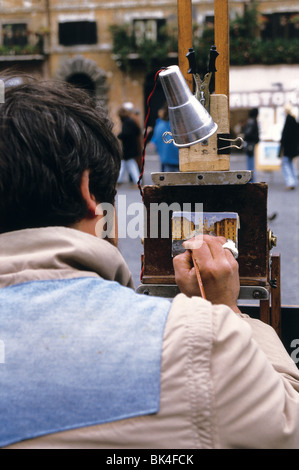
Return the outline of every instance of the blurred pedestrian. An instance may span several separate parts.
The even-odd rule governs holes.
[[[129,111],[129,115],[135,122],[139,128],[140,130],[139,136],[137,141],[138,147],[138,154],[136,158],[136,160],[139,170],[141,170],[142,162],[143,141],[143,135],[141,122],[140,111],[138,108],[136,108],[132,102],[124,102],[123,107]]]
[[[121,121],[122,128],[118,136],[122,143],[123,154],[122,157],[120,172],[118,180],[118,184],[122,184],[126,170],[134,183],[137,184],[140,175],[137,161],[140,151],[140,139],[141,129],[131,115],[133,108],[129,107],[127,102],[119,110],[118,114]]]
[[[294,110],[291,104],[286,104],[284,108],[285,109],[286,117],[281,137],[279,155],[282,159],[282,171],[286,187],[284,188],[287,190],[294,190],[297,185],[297,180],[295,168],[294,163],[294,158],[299,155],[299,126],[297,122],[294,114]]]
[[[249,117],[246,123],[244,130],[244,134],[245,148],[247,164],[247,170],[253,171],[253,176],[251,181],[254,182],[255,180],[255,168],[254,157],[255,147],[259,140],[259,129],[257,120],[258,114],[258,108],[254,108],[249,111]]]
[[[162,172],[175,172],[179,171],[179,149],[172,143],[166,144],[163,139],[163,134],[166,132],[171,132],[171,130],[168,112],[168,107],[166,103],[158,112],[158,117],[156,121],[151,142],[155,147],[160,159]]]

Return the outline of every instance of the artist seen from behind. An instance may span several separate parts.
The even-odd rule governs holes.
[[[174,259],[176,279],[182,293],[172,301],[136,294],[132,288],[131,274],[116,245],[117,239],[107,240],[96,237],[103,216],[96,206],[101,202],[113,203],[121,158],[119,144],[105,115],[94,107],[85,93],[63,84],[30,81],[6,90],[5,101],[0,107],[0,338],[5,348],[5,357],[0,366],[0,446],[12,448],[155,448],[178,449],[217,448],[299,448],[299,381],[298,370],[270,326],[241,314],[237,306],[239,287],[238,264],[229,250],[223,248],[224,238],[206,237],[201,247],[193,250],[204,284],[207,300],[201,299],[189,249]]]

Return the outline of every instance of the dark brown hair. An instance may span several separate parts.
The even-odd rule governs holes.
[[[0,233],[24,228],[59,225],[69,226],[82,219],[87,214],[87,207],[79,189],[83,170],[90,170],[90,190],[97,202],[114,202],[121,158],[120,146],[117,138],[112,131],[112,124],[105,111],[97,108],[86,92],[64,82],[44,81],[23,77],[20,85],[5,87],[5,101],[0,108]]]

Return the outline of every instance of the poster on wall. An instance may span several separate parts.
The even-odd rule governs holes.
[[[268,171],[275,171],[280,170],[281,164],[281,158],[279,158],[279,154],[280,144],[279,142],[271,141],[262,141],[256,146],[255,153],[255,161],[257,170]]]

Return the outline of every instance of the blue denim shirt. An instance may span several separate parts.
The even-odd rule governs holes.
[[[159,411],[161,357],[164,328],[170,306],[170,301],[136,294],[133,290],[102,278],[83,278],[28,282],[0,289],[0,338],[5,346],[5,362],[0,365],[0,447],[20,441],[60,431],[153,413]]]

